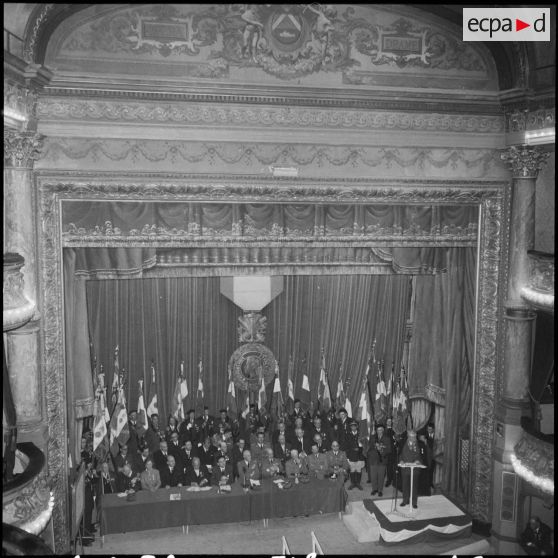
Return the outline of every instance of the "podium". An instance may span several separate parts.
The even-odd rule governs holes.
[[[402,468],[410,469],[411,478],[410,495],[410,502],[409,500],[410,509],[414,509],[412,507],[413,483],[414,483],[414,469],[418,468],[426,469],[426,465],[421,464],[417,463],[408,463],[402,462],[397,465]],[[397,510],[397,501],[395,504]]]

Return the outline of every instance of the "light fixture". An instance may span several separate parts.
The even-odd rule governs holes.
[[[522,478],[532,485],[549,494],[554,494],[554,483],[551,479],[538,476],[530,469],[521,463],[520,459],[516,455],[512,453],[510,458],[514,471]]]
[[[28,119],[25,115],[14,109],[10,107],[4,107],[3,111],[3,115],[6,117],[20,122],[24,122],[28,120]]]

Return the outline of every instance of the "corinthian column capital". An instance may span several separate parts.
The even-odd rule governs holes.
[[[12,168],[31,168],[34,161],[38,159],[43,142],[44,136],[35,132],[23,132],[7,129],[4,132],[4,155],[5,167]]]
[[[531,178],[536,179],[539,172],[549,156],[549,153],[544,151],[539,147],[520,145],[522,146],[511,146],[505,152],[501,154],[501,158],[508,163],[512,171],[514,178]]]

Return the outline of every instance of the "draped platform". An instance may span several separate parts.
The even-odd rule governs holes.
[[[392,511],[393,505],[392,499],[378,500],[365,499],[363,503],[368,512],[374,515],[380,526],[380,543],[388,545],[404,543],[412,543],[469,536],[472,531],[472,517],[462,508],[443,495],[436,495],[428,497],[419,498],[417,510],[408,506]]]

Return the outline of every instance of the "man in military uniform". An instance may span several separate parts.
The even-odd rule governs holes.
[[[358,423],[354,420],[350,422],[350,431],[347,435],[345,441],[345,445],[347,457],[349,464],[351,485],[347,488],[350,490],[356,487],[360,490],[364,490],[361,485],[362,471],[365,464],[364,459],[364,441],[360,436],[358,430]]]
[[[368,467],[368,473],[372,486],[372,490],[371,495],[373,496],[377,494],[380,498],[383,494],[382,491],[388,458],[392,451],[391,440],[385,433],[383,424],[376,425],[376,433],[371,436],[367,455]]]
[[[328,465],[328,473],[333,476],[339,479],[344,483],[349,470],[349,463],[345,452],[340,449],[339,441],[333,440],[331,450],[325,453]]]
[[[262,462],[264,458],[267,454],[267,450],[271,447],[265,440],[265,436],[263,430],[258,429],[255,442],[250,444],[250,448],[252,456],[252,459],[260,463]]]
[[[275,459],[273,451],[270,447],[265,450],[265,457],[262,458],[261,467],[262,479],[274,479],[278,477],[283,471],[283,467],[279,459]]]
[[[317,443],[313,442],[311,446],[311,453],[308,457],[308,461],[309,473],[312,478],[323,479],[327,473],[328,469],[328,462],[327,458],[325,454],[319,452]]]

